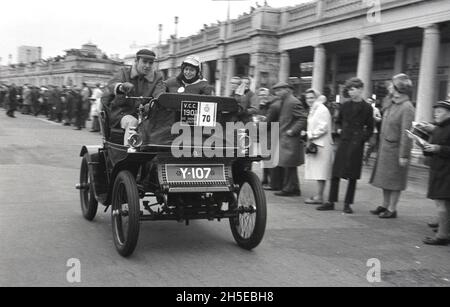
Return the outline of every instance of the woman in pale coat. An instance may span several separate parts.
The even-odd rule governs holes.
[[[372,173],[371,184],[383,190],[383,205],[378,207],[370,212],[382,218],[397,218],[397,204],[402,190],[406,190],[409,160],[411,155],[412,141],[407,135],[406,130],[410,130],[414,119],[415,110],[410,100],[412,88],[412,82],[406,74],[399,74],[393,77],[392,84],[390,88],[390,95],[392,103],[386,107],[383,117],[380,139],[380,145],[376,163]]]
[[[306,100],[310,108],[307,124],[308,145],[310,143],[316,144],[318,149],[316,154],[306,154],[305,165],[305,179],[310,180],[317,180],[318,186],[318,192],[316,196],[306,200],[305,203],[310,204],[322,204],[324,199],[324,191],[327,180],[331,179],[332,168],[333,164],[333,151],[332,128],[332,118],[328,108],[323,104],[326,102],[326,98],[317,91],[313,89],[306,90]]]

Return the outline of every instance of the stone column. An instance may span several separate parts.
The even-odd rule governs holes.
[[[422,51],[418,84],[418,91],[416,111],[416,121],[431,121],[433,117],[433,112],[432,105],[436,98],[435,86],[440,46],[440,30],[436,24],[432,24],[424,27],[424,33]]]
[[[338,59],[338,55],[335,53],[334,52],[331,56],[330,64],[331,78],[331,91],[334,96],[338,94],[339,94],[339,90],[336,90],[337,80]]]
[[[325,9],[325,1],[323,0],[318,0],[317,2],[316,13],[317,19],[321,19],[323,16]]]
[[[374,51],[372,38],[370,36],[366,36],[361,38],[360,43],[359,57],[358,62],[357,77],[361,79],[364,84],[364,89],[363,98],[367,98],[371,96],[373,91],[372,86],[372,77],[373,59],[373,55]]]
[[[280,61],[279,78],[279,82],[288,82],[288,81],[290,74],[290,56],[288,52],[286,51],[282,51],[280,57]]]
[[[227,97],[230,93],[231,92],[230,87],[230,81],[233,76],[235,76],[235,71],[236,65],[235,58],[233,57],[229,57],[227,63],[227,71],[225,83],[226,92],[222,94],[226,95]]]
[[[252,79],[252,83],[250,87],[251,90],[255,92],[257,90],[256,89],[260,87],[260,71],[261,65],[260,61],[261,55],[260,53],[252,53],[250,57],[250,70],[249,74]]]
[[[177,76],[178,72],[178,70],[176,62],[176,57],[174,56],[169,56],[170,66],[168,70],[168,76],[169,78]]]
[[[394,71],[394,75],[397,74],[404,72],[404,65],[405,49],[405,45],[401,44],[396,44],[395,47],[395,56]]]
[[[225,84],[226,77],[225,73],[226,65],[226,59],[218,59],[217,62],[216,72],[215,79],[216,85],[215,92],[217,96],[223,96],[225,95],[224,90],[226,83]]]
[[[215,86],[216,84],[215,94],[218,96],[225,96],[226,76],[227,78],[226,71],[226,65],[227,61],[226,54],[226,47],[224,41],[222,40],[218,46],[217,51],[217,62],[215,74]],[[221,27],[222,29],[222,24]]]
[[[317,45],[316,47],[315,45],[313,72],[312,87],[322,93],[324,88],[325,82],[326,58],[326,51],[323,45]]]
[[[209,63],[207,62],[203,62],[202,65],[202,74],[205,79],[208,80],[209,83],[211,83],[210,74],[210,70]]]

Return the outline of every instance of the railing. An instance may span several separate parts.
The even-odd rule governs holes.
[[[323,16],[330,17],[358,10],[364,7],[365,5],[363,0],[326,0],[325,5],[324,14],[325,15]]]
[[[208,43],[213,42],[214,42],[220,39],[220,29],[219,27],[215,27],[210,30],[206,30],[206,39]]]
[[[161,45],[160,48],[160,54],[157,56],[160,57],[168,56],[170,51],[170,45],[168,44],[164,45]]]
[[[295,8],[289,11],[288,12],[288,22],[296,22],[301,20],[302,23],[310,21],[315,19],[317,15],[316,13],[317,11],[317,4],[316,2],[312,2]]]
[[[240,35],[244,32],[246,32],[252,28],[252,16],[250,15],[245,17],[244,17],[234,21],[233,23],[232,21],[232,29],[230,35],[232,36],[236,36]]]
[[[185,39],[180,39],[179,42],[179,51],[183,51],[189,49],[190,49],[191,45],[191,41],[190,38],[183,38]]]
[[[191,43],[193,47],[195,47],[204,43],[204,36],[202,31],[202,34],[194,35],[196,36],[191,36]]]
[[[61,63],[52,63],[51,66],[52,64],[52,69],[54,70],[58,70],[66,68],[65,67],[65,65]]]

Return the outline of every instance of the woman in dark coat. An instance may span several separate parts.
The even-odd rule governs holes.
[[[181,71],[179,75],[175,77],[169,79],[165,82],[166,92],[173,93],[195,94],[202,95],[213,95],[213,89],[211,85],[209,85],[208,81],[202,77],[201,70],[201,64],[200,59],[196,56],[188,56],[183,62],[181,66]]]
[[[438,208],[438,232],[434,238],[425,238],[423,242],[430,245],[447,245],[450,241],[450,101],[440,101],[434,107],[434,114],[436,125],[432,132],[430,143],[424,146],[424,154],[430,157],[430,169],[428,193],[427,197],[434,200]]]
[[[407,135],[406,130],[410,130],[415,114],[415,110],[410,100],[412,86],[412,82],[408,76],[404,74],[399,74],[393,77],[392,84],[390,88],[391,103],[386,108],[384,112],[381,131],[380,144],[376,163],[372,175],[371,182],[374,186],[382,189],[384,198],[383,205],[370,212],[377,215],[381,218],[396,218],[397,214],[397,205],[401,192],[406,189],[408,177],[408,168],[412,145],[412,141]]]

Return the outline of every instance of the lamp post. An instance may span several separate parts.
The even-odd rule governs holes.
[[[178,29],[179,17],[177,16],[176,15],[174,19],[175,27],[175,38],[178,38]]]
[[[158,45],[161,45],[162,43],[162,34],[163,26],[164,25],[160,24],[158,25],[159,37]]]
[[[227,22],[231,21],[230,20],[230,15],[231,1],[249,1],[247,0],[211,0],[214,1],[226,1],[228,2],[227,15]]]

